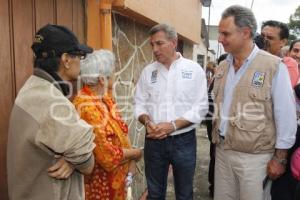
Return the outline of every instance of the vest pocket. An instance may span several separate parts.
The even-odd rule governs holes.
[[[264,101],[270,101],[271,99],[271,89],[257,88],[251,88],[249,91],[249,95],[251,99],[255,100]]]
[[[232,133],[229,133],[230,141],[232,149],[235,150],[250,153],[255,153],[260,150],[261,147],[266,143],[266,139],[264,136],[264,130],[266,127],[266,121],[264,120],[236,120],[230,122],[230,125],[233,126]]]
[[[266,124],[264,120],[256,120],[252,119],[254,120],[244,120],[244,122],[238,121],[239,120],[233,121],[231,123],[232,125],[237,127],[239,130],[253,132],[261,132],[266,126]]]

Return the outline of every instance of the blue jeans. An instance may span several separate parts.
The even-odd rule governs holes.
[[[171,163],[173,170],[174,184],[175,190],[176,200],[193,200],[193,179],[195,170],[196,160],[196,140],[195,129],[177,136],[170,136],[164,139],[160,140],[155,140],[146,138],[145,141],[144,157],[145,165],[145,172],[147,181],[148,193],[147,200],[164,200],[166,196],[167,181],[169,166]]]

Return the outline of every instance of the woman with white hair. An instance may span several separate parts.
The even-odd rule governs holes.
[[[126,180],[135,173],[135,161],[141,158],[141,150],[131,148],[128,133],[128,128],[117,109],[111,93],[106,92],[111,85],[112,79],[111,77],[113,73],[115,60],[114,55],[109,50],[97,50],[90,54],[85,59],[81,61],[81,79],[83,83],[83,87],[75,98],[73,102],[83,120],[94,126],[95,140],[96,147],[94,153],[96,163],[93,172],[90,176],[85,177],[85,182],[86,200],[102,199],[117,200],[124,200],[126,196]]]

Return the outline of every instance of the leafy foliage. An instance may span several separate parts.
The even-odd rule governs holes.
[[[290,30],[290,36],[289,40],[293,40],[299,38],[300,38],[300,5],[299,5],[294,14],[291,15],[289,21],[288,25]]]

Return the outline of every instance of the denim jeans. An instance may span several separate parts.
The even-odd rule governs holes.
[[[196,160],[196,140],[195,129],[194,129],[186,133],[181,133],[184,135],[179,135],[174,137],[170,136],[164,139],[160,140],[155,140],[146,138],[145,141],[144,157],[145,163],[145,172],[147,181],[148,193],[147,200],[164,200],[166,196],[167,183],[168,171],[171,163],[173,170],[174,184],[175,190],[176,200],[193,200],[193,179],[195,170]]]

